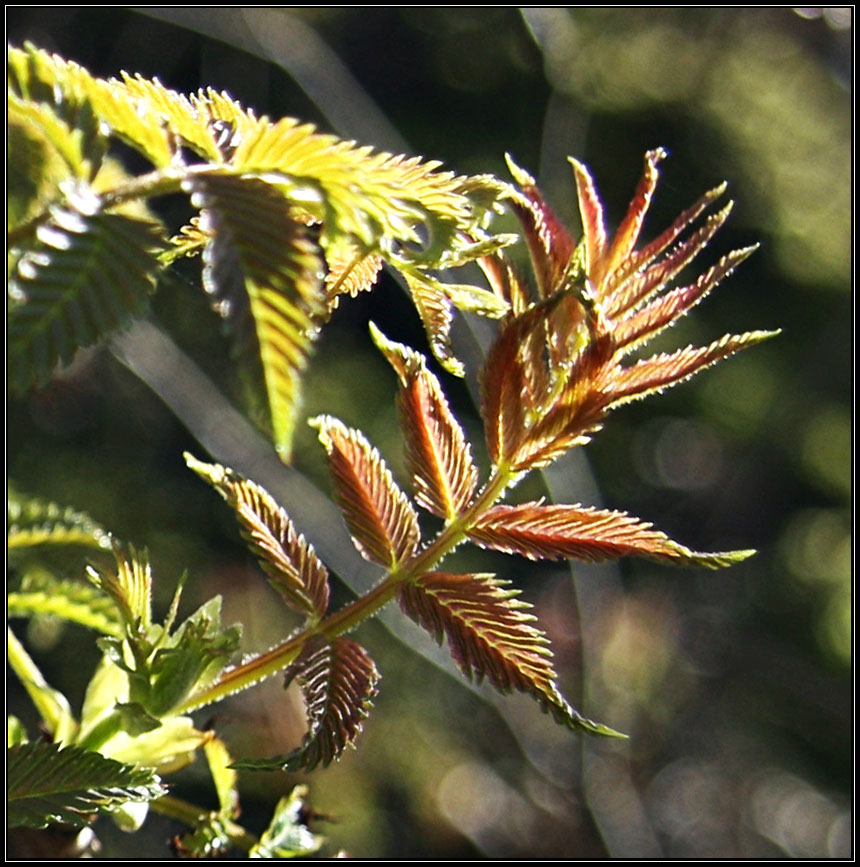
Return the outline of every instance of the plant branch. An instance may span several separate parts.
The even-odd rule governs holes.
[[[330,640],[350,631],[384,607],[395,596],[399,585],[416,579],[431,570],[466,539],[468,532],[476,522],[501,496],[518,475],[504,465],[496,468],[487,483],[472,503],[463,513],[447,524],[430,545],[402,564],[397,564],[377,586],[314,626],[308,627],[265,652],[246,661],[224,673],[219,679],[188,699],[176,711],[181,714],[213,703],[253,685],[281,671],[297,659],[308,640],[316,635],[322,635]]]

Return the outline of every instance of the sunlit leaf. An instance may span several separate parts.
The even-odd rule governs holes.
[[[72,714],[68,699],[59,691],[50,686],[35,663],[7,625],[7,660],[8,664],[28,694],[48,731],[56,742],[67,741],[74,737],[77,730],[77,724]]]
[[[351,639],[341,636],[330,642],[322,638],[308,645],[298,660],[286,670],[286,684],[296,680],[302,690],[309,720],[309,730],[299,748],[289,755],[270,758],[239,760],[233,767],[260,770],[288,769],[309,771],[319,766],[325,767],[340,757],[346,747],[354,745],[375,695],[379,674],[374,663],[365,650]]]
[[[417,515],[405,494],[398,487],[380,455],[367,441],[359,431],[349,428],[330,416],[320,416],[310,422],[318,429],[320,440],[326,449],[335,486],[336,496],[356,545],[363,556],[386,567],[391,567],[407,558],[416,550],[420,537]]]
[[[7,755],[7,823],[11,826],[45,827],[50,824],[61,823],[78,826],[89,823],[96,814],[115,807],[127,801],[149,801],[167,794],[158,777],[149,769],[125,765],[96,753],[72,747],[61,748],[54,744],[37,741],[11,748]]]
[[[190,468],[215,487],[234,510],[243,534],[274,587],[288,605],[303,614],[318,619],[326,612],[329,596],[328,571],[304,537],[297,533],[287,514],[264,488],[221,465],[204,464],[186,453],[185,458]]]
[[[284,459],[289,459],[300,393],[301,379],[317,329],[316,321],[325,311],[325,300],[321,280],[322,264],[316,249],[307,236],[307,227],[291,218],[289,200],[272,185],[252,177],[210,174],[193,182],[193,202],[204,209],[201,226],[211,237],[204,251],[204,286],[219,310],[233,325],[243,343],[260,365],[276,449]]]
[[[58,579],[39,573],[26,575],[19,589],[7,593],[7,613],[9,617],[49,616],[75,623],[104,634],[115,636],[121,635],[121,627],[115,605],[103,592],[89,584],[78,581]]]
[[[39,545],[77,545],[89,548],[110,549],[110,534],[84,513],[39,499],[10,496],[7,502],[7,549],[26,548]]]
[[[508,166],[522,191],[522,195],[512,195],[511,200],[514,211],[523,226],[525,237],[531,256],[538,297],[545,298],[562,288],[560,283],[568,268],[576,245],[568,230],[558,219],[544,198],[533,177],[519,167],[507,156]]]
[[[697,553],[675,542],[651,525],[624,513],[577,506],[546,504],[532,502],[517,506],[499,505],[488,510],[468,532],[471,539],[484,547],[503,552],[522,555],[532,560],[549,559],[576,559],[588,561],[598,561],[626,556],[637,556],[682,565],[717,568],[733,564],[749,556],[754,552]]]
[[[139,101],[126,91],[121,82],[97,79],[81,66],[28,44],[25,49],[10,48],[8,54],[10,65],[14,70],[14,80],[17,91],[31,99],[42,99],[50,104],[77,107],[87,102],[96,121],[106,124],[110,129],[159,167],[169,165],[173,156],[173,150],[160,115],[147,109],[148,105],[140,106]]]
[[[115,81],[115,89],[121,90],[140,107],[139,112],[147,116],[160,119],[173,135],[180,136],[184,144],[192,148],[202,157],[218,161],[221,155],[208,122],[208,116],[202,115],[187,97],[163,86],[157,78],[148,79],[140,75],[131,76],[123,72],[122,83]]]
[[[134,635],[140,628],[145,633],[152,623],[151,605],[152,589],[152,575],[147,551],[138,552],[132,547],[128,548],[127,552],[118,547],[115,549],[116,563],[116,571],[93,567],[88,567],[88,574],[93,583],[100,588],[112,598],[127,629]]]
[[[467,678],[480,681],[485,679],[501,692],[519,691],[529,694],[558,721],[571,727],[595,734],[618,736],[613,730],[584,718],[570,706],[558,690],[548,639],[534,624],[536,618],[528,612],[531,606],[518,598],[518,590],[507,589],[506,583],[486,574],[454,574],[433,572],[423,575],[417,582],[401,585],[398,598],[404,612],[432,634],[440,644],[445,637],[453,659]]]
[[[282,798],[276,807],[271,822],[261,836],[259,842],[249,852],[249,858],[264,858],[271,859],[300,857],[310,855],[318,851],[324,842],[323,838],[311,832],[307,825],[307,817],[310,811],[305,802],[308,792],[307,786],[296,786],[289,795]]]
[[[398,373],[401,385],[399,404],[406,444],[407,464],[412,475],[416,501],[431,512],[447,519],[453,518],[467,506],[476,491],[478,474],[465,433],[451,411],[438,379],[428,370],[422,356],[402,345],[388,340],[374,327],[374,340]]]
[[[729,253],[705,272],[692,285],[676,288],[656,298],[646,306],[622,319],[613,333],[616,345],[628,352],[636,346],[653,338],[668,326],[673,324],[701,300],[758,247],[752,246]]]
[[[688,379],[701,370],[743,349],[774,336],[779,332],[754,331],[739,335],[727,335],[706,347],[688,347],[673,353],[660,354],[636,363],[630,367],[608,374],[602,384],[609,398],[608,405],[615,406],[666,388]]]
[[[8,291],[13,301],[7,322],[9,384],[19,393],[48,381],[57,363],[68,363],[78,348],[92,344],[144,313],[160,266],[155,254],[163,245],[157,226],[119,214],[99,212],[100,203],[90,191],[78,190],[64,205],[52,208],[52,220],[37,229],[38,244],[20,257]]]

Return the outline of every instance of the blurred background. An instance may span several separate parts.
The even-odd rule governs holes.
[[[364,858],[849,857],[853,846],[851,507],[852,503],[851,83],[853,50],[850,8],[298,8],[184,8],[6,7],[9,42],[31,41],[106,76],[135,71],[184,92],[211,85],[270,118],[291,114],[361,143],[440,160],[457,173],[506,173],[504,152],[536,176],[559,215],[578,233],[575,187],[566,157],[573,154],[590,165],[613,223],[623,216],[649,147],[670,150],[644,235],[653,236],[700,194],[725,179],[737,204],[728,224],[701,257],[699,271],[732,249],[760,241],[760,250],[668,337],[673,348],[751,329],[782,329],[782,334],[669,392],[618,411],[593,443],[523,493],[628,510],[698,551],[756,547],[758,556],[722,573],[700,572],[635,562],[567,569],[466,555],[469,568],[494,569],[523,587],[553,641],[563,690],[583,713],[631,735],[627,742],[585,740],[557,728],[522,696],[493,701],[438,666],[392,610],[393,631],[374,621],[357,632],[382,672],[379,696],[356,749],[331,768],[308,776],[242,773],[243,823],[261,831],[281,793],[306,780],[331,848]],[[216,434],[233,434],[217,459],[270,467],[230,406],[240,394],[224,336],[190,268],[161,288],[146,329],[110,347],[86,352],[44,389],[8,406],[8,473],[12,489],[84,510],[121,538],[149,548],[164,607],[182,570],[190,572],[184,608],[223,592],[227,622],[243,621],[249,648],[262,650],[292,628],[242,546],[228,510],[183,464],[183,449],[205,458]],[[386,274],[373,294],[342,306],[318,347],[308,383],[307,415],[327,411],[364,430],[404,480],[394,405],[395,379],[366,336],[370,317],[392,338],[423,348],[423,331],[400,287]],[[284,754],[303,737],[301,700],[275,680],[215,709],[215,724],[236,755]],[[24,637],[48,679],[78,703],[96,657],[90,634],[37,622]],[[158,857],[179,828],[155,816],[132,837],[100,825],[101,857]],[[328,484],[312,431],[298,442],[295,470],[323,491]],[[479,440],[480,421],[467,388],[446,378],[462,421]],[[176,779],[178,793],[205,805],[212,797],[202,767]],[[335,533],[328,545],[354,583],[369,582]],[[161,216],[178,226],[187,216],[183,204],[167,201]],[[306,515],[308,535],[325,531],[324,518]],[[9,709],[28,719],[23,703],[12,686]],[[224,404],[216,432],[200,419]],[[291,475],[282,481],[284,502],[297,498]]]

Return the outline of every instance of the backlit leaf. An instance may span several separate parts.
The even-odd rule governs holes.
[[[11,387],[19,393],[48,381],[57,363],[68,363],[78,348],[90,345],[123,326],[145,311],[160,265],[154,253],[163,246],[157,226],[119,214],[99,212],[100,203],[89,190],[76,190],[64,205],[52,208],[52,220],[37,229],[38,245],[22,254],[9,284],[11,303],[8,320],[8,374]]]
[[[304,696],[310,727],[300,747],[288,755],[262,759],[239,760],[233,766],[240,769],[270,770],[279,769],[308,771],[320,766],[325,767],[340,756],[347,747],[353,745],[361,730],[376,692],[379,674],[374,663],[365,650],[351,639],[341,636],[330,642],[321,637],[306,646],[301,656],[286,671],[286,685],[296,680]]]
[[[417,582],[401,585],[398,598],[404,612],[433,635],[440,644],[446,638],[453,659],[467,678],[479,681],[485,679],[503,694],[515,690],[529,694],[558,721],[572,728],[604,735],[618,735],[613,730],[584,718],[570,706],[558,690],[547,637],[533,625],[536,618],[528,612],[530,605],[517,598],[519,591],[506,589],[506,583],[486,574],[453,574],[434,572],[423,575]]]
[[[438,379],[428,370],[422,356],[405,346],[389,341],[374,327],[374,340],[398,373],[400,381],[399,405],[406,444],[406,459],[412,476],[416,502],[436,515],[448,519],[454,518],[469,504],[476,490],[478,474],[465,433],[451,411]]]
[[[304,537],[297,533],[286,512],[265,489],[228,468],[215,464],[204,464],[186,453],[185,458],[189,466],[216,489],[234,510],[243,534],[275,589],[289,606],[307,616],[318,619],[326,612],[329,596],[328,571]]]
[[[335,486],[335,494],[357,548],[368,559],[390,568],[413,554],[421,537],[417,515],[405,494],[398,487],[380,455],[367,441],[359,431],[349,428],[330,416],[320,416],[310,422],[318,429],[320,440],[326,449]]]
[[[317,329],[316,321],[326,310],[321,278],[322,265],[318,252],[307,236],[307,228],[291,216],[289,200],[272,185],[255,178],[213,174],[198,178],[193,184],[193,202],[204,209],[201,226],[211,237],[204,251],[204,287],[212,296],[219,311],[232,323],[244,344],[249,345],[261,369],[276,450],[286,460],[290,456],[302,376]]]
[[[609,399],[608,406],[615,406],[666,388],[688,379],[701,370],[747,347],[773,336],[779,332],[754,331],[738,335],[727,335],[705,347],[688,347],[673,353],[657,355],[628,367],[607,374],[604,389]]]
[[[626,556],[636,556],[683,565],[717,568],[733,564],[751,555],[751,551],[715,553],[697,553],[675,542],[651,525],[625,513],[575,506],[534,503],[528,503],[518,506],[498,505],[487,511],[469,532],[470,538],[481,546],[506,553],[519,554],[533,560],[548,559],[576,559],[594,562]]]
[[[32,498],[20,498],[10,494],[7,504],[7,549],[26,548],[38,545],[74,545],[109,550],[111,545],[110,534],[87,515],[71,508]]]
[[[289,795],[282,798],[276,807],[271,822],[261,836],[259,841],[249,852],[249,858],[265,858],[269,859],[301,857],[315,853],[320,849],[324,841],[322,837],[311,832],[307,825],[307,817],[312,813],[305,802],[308,792],[307,786],[296,786]]]

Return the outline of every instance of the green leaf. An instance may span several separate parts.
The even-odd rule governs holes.
[[[104,593],[91,585],[68,579],[57,579],[47,574],[27,574],[20,589],[7,593],[7,613],[9,617],[27,617],[47,615],[78,624],[106,635],[121,636],[121,628],[115,605]]]
[[[309,811],[305,804],[308,791],[306,786],[296,786],[289,795],[280,799],[268,828],[261,835],[260,842],[249,851],[249,858],[289,858],[305,856],[317,852],[323,844],[323,838],[312,833],[307,826],[306,817]]]
[[[317,334],[317,320],[325,315],[325,293],[320,276],[324,270],[318,251],[309,239],[307,227],[293,217],[289,200],[275,186],[257,178],[214,174],[199,177],[190,187],[195,205],[202,207],[201,226],[210,239],[204,250],[204,288],[212,296],[217,309],[235,328],[240,344],[260,366],[275,447],[284,460],[289,459],[300,397],[301,376],[306,367],[311,346]]]
[[[44,544],[59,545],[70,544],[109,550],[111,546],[110,534],[83,512],[38,499],[11,495],[7,504],[7,545],[8,549],[23,548]]]
[[[107,136],[104,125],[94,111],[90,96],[96,87],[94,78],[83,68],[27,44],[26,50],[10,48],[7,54],[9,75],[8,100],[10,106],[16,106],[10,112],[10,120],[17,115],[27,115],[29,128],[50,145],[55,152],[63,158],[74,176],[92,181],[100,167],[107,151]]]
[[[11,826],[45,827],[56,822],[78,826],[88,823],[94,814],[114,808],[128,801],[149,801],[167,794],[159,779],[151,770],[125,765],[94,752],[42,742],[33,742],[11,748],[7,754],[7,823]]]
[[[37,229],[38,244],[22,255],[10,280],[9,294],[13,302],[8,317],[8,370],[11,389],[19,394],[48,380],[56,364],[69,362],[79,347],[90,346],[144,312],[160,264],[154,253],[162,244],[156,225],[118,214],[100,212],[100,201],[89,189],[70,190],[65,205],[51,208],[52,220]]]
[[[212,858],[220,856],[226,853],[230,844],[230,830],[227,824],[227,820],[216,812],[211,812],[202,817],[192,830],[183,835],[174,837],[171,844],[176,854],[182,858]]]
[[[156,650],[150,662],[149,674],[150,680],[146,709],[157,717],[163,717],[179,705],[194,691],[207,685],[221,673],[238,649],[241,637],[241,628],[238,624],[224,629],[221,625],[221,596],[216,596],[203,605],[183,623],[167,641],[165,646]]]
[[[116,80],[108,81],[96,78],[81,66],[28,44],[25,50],[10,48],[8,55],[12,84],[16,92],[29,99],[43,101],[63,112],[64,119],[75,125],[83,125],[75,116],[86,105],[91,120],[89,125],[97,130],[102,123],[159,167],[167,166],[173,158],[173,148],[159,113],[152,111],[149,102],[137,98]]]
[[[88,567],[88,574],[93,583],[113,599],[128,634],[135,636],[141,633],[145,634],[152,624],[151,606],[152,586],[152,576],[147,551],[138,552],[131,546],[126,553],[118,546],[115,553],[117,567],[114,573],[100,568]]]
[[[12,714],[7,717],[7,749],[16,746],[26,743],[28,740],[26,729],[19,719]]]
[[[69,702],[63,694],[49,685],[39,669],[11,630],[7,626],[7,659],[8,663],[29,695],[48,730],[57,742],[72,739],[77,729],[77,725],[72,714]]]

